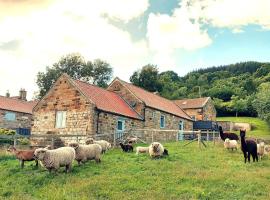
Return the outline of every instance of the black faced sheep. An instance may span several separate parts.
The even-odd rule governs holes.
[[[133,148],[132,144],[127,144],[119,143],[119,144],[121,147],[124,153],[125,152],[133,152]]]
[[[239,140],[239,138],[237,134],[233,133],[231,133],[223,132],[223,130],[221,126],[219,126],[220,137],[224,142],[226,138],[229,138],[231,140]]]
[[[253,161],[254,163],[256,159],[257,163],[258,162],[257,145],[255,141],[253,140],[249,140],[247,139],[246,141],[245,137],[246,131],[244,130],[240,130],[241,144],[241,148],[244,156],[245,162],[246,163],[247,158],[249,163],[250,161],[250,155],[252,155]]]
[[[153,158],[157,157],[161,157],[162,156],[164,152],[164,148],[163,145],[157,142],[152,142],[154,143],[150,144],[149,149],[149,155]]]
[[[10,152],[15,155],[15,157],[20,161],[20,165],[22,169],[24,166],[24,162],[27,161],[35,161],[36,163],[36,167],[38,167],[38,161],[39,160],[35,159],[34,154],[35,150],[18,150],[14,147],[12,146],[7,149],[8,152]]]
[[[49,150],[45,148],[39,148],[35,150],[34,154],[36,158],[42,162],[43,166],[51,172],[53,170],[57,171],[60,167],[64,166],[65,167],[65,171],[66,173],[70,171],[72,166],[72,163],[75,158],[75,151],[73,148],[69,147],[62,147],[57,149],[51,150]]]
[[[95,163],[99,163],[102,160],[100,160],[102,152],[102,148],[99,144],[95,144],[83,145],[77,143],[77,142],[73,142],[69,144],[69,146],[74,148],[76,153],[76,155],[75,159],[78,163],[80,166],[81,162],[84,163],[88,160],[93,160],[93,159],[97,162]]]

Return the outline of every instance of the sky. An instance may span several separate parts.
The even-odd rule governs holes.
[[[134,71],[149,63],[157,65],[160,71],[172,70],[182,76],[195,69],[228,64],[244,61],[253,61],[270,62],[270,0],[97,0],[44,0],[40,1],[34,0],[0,0],[0,95],[4,95],[8,89],[12,96],[18,95],[20,88],[25,88],[28,92],[28,99],[32,98],[33,94],[39,90],[36,84],[36,76],[39,71],[45,72],[46,68],[56,62],[63,56],[70,53],[79,53],[87,60],[101,59],[107,61],[113,68],[115,76],[127,81]]]

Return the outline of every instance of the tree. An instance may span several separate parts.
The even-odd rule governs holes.
[[[243,99],[241,99],[237,96],[233,95],[231,99],[232,99],[231,103],[231,107],[234,112],[235,110],[235,116],[238,117],[239,112],[244,112],[246,110],[247,106],[247,101]]]
[[[80,54],[76,54],[72,53],[62,57],[58,62],[54,63],[51,67],[47,66],[45,72],[38,72],[37,76],[37,80],[36,82],[39,88],[39,93],[38,97],[40,98],[45,95],[55,82],[61,75],[62,73],[66,73],[73,78],[85,81],[97,85],[101,87],[106,87],[108,82],[112,76],[112,69],[109,64],[104,61],[98,59],[93,62],[90,61],[86,62],[84,58]]]
[[[267,83],[263,83],[259,86],[258,91],[257,95],[256,93],[256,98],[253,103],[254,103],[254,106],[257,112],[259,117],[264,120],[268,122],[269,125],[270,123],[270,84],[269,82]]]
[[[133,74],[130,78],[131,83],[133,83],[133,84],[143,88],[151,92],[160,91],[161,87],[161,86],[158,80],[158,74],[159,74],[157,66],[150,64],[147,65],[142,67],[142,69],[135,72]]]

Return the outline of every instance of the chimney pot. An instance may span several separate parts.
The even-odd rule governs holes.
[[[6,98],[7,96],[9,99],[10,95],[9,90],[7,90],[6,94]]]
[[[27,92],[25,89],[21,88],[19,92],[19,99],[26,101],[27,99],[26,100]]]

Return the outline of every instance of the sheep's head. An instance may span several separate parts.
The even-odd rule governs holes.
[[[13,146],[11,146],[6,150],[9,152],[15,152],[16,150],[17,149]]]
[[[159,143],[152,143],[152,147],[154,151],[154,152],[158,152],[159,150]]]
[[[246,133],[246,130],[244,129],[240,129],[240,137],[245,137]]]
[[[45,155],[48,150],[49,149],[43,148],[39,148],[35,150],[34,154],[34,158],[39,160],[43,160]]]
[[[75,150],[79,147],[79,143],[75,142],[72,142],[71,144],[70,142],[68,146],[74,148]]]
[[[108,143],[108,147],[106,148],[111,149],[111,145],[112,144]]]
[[[228,139],[227,137],[225,140],[225,143],[229,143],[230,141],[229,137]]]
[[[87,144],[85,145],[92,144],[94,143],[94,139],[92,138],[88,138],[88,140],[87,138],[85,143]]]

